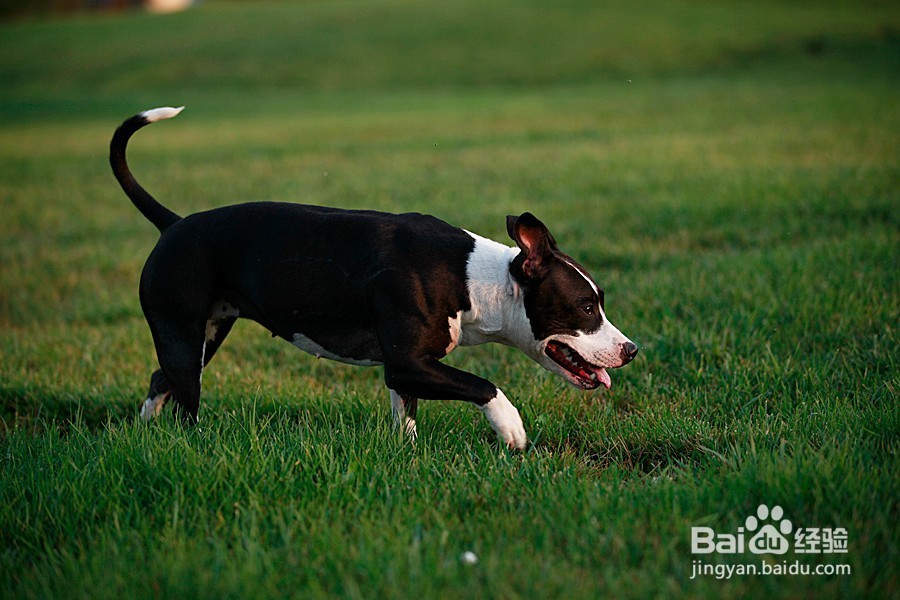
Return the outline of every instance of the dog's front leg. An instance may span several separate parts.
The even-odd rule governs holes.
[[[523,450],[528,442],[521,418],[516,408],[499,388],[495,388],[497,394],[490,400],[479,407],[485,415],[492,427],[509,448]]]
[[[414,362],[407,362],[400,365],[385,365],[385,381],[392,394],[392,404],[396,407],[394,401],[395,393],[401,402],[404,397],[441,400],[456,399],[475,403],[485,415],[494,430],[509,448],[522,450],[526,446],[527,438],[519,412],[499,389],[490,382],[480,377],[444,364],[431,356]],[[404,425],[408,425],[408,421],[403,421]],[[404,418],[410,418],[407,413]]]
[[[392,406],[392,412],[396,425],[401,428],[408,437],[415,440],[417,436],[415,419],[417,410],[418,399],[414,397],[402,394],[392,389],[389,389]]]

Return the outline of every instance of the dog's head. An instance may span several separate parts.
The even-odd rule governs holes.
[[[545,225],[530,213],[520,215],[507,217],[507,231],[521,251],[511,263],[510,272],[522,289],[525,312],[534,338],[534,347],[521,348],[546,369],[560,375],[576,387],[591,390],[603,385],[609,389],[611,382],[607,369],[622,367],[638,354],[638,347],[605,318],[604,294],[585,269],[559,250],[555,241]]]

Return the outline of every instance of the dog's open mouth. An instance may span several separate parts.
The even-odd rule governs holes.
[[[596,366],[592,364],[567,345],[552,339],[545,348],[545,354],[565,370],[566,374],[580,387],[586,390],[592,390],[598,388],[602,383],[608,390],[611,386],[611,379],[605,368]]]

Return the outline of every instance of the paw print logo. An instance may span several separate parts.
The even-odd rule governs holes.
[[[785,554],[789,548],[789,541],[785,536],[791,533],[793,526],[790,520],[784,518],[784,512],[782,508],[776,505],[770,510],[764,503],[757,507],[756,516],[748,516],[745,522],[746,531],[751,533],[759,530],[749,541],[749,549],[755,554]]]

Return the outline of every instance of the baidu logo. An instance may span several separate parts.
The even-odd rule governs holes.
[[[747,532],[759,531],[749,539],[749,550],[755,554],[774,554],[781,555],[788,551],[790,544],[786,536],[790,534],[793,528],[791,521],[783,518],[783,509],[776,505],[770,510],[764,503],[757,508],[756,516],[749,515],[745,522],[745,528]]]
[[[764,503],[757,507],[756,511],[745,519],[743,527],[738,527],[736,533],[720,533],[709,527],[691,527],[691,554],[742,554],[748,551],[753,554],[760,555],[766,554],[783,555],[793,548],[794,553],[821,554],[846,553],[848,546],[848,531],[843,528],[797,528],[785,515],[783,508],[777,505],[770,508]]]
[[[748,552],[752,555],[775,555],[782,558],[767,556],[747,562],[732,558],[723,559],[716,557],[706,560],[695,556],[692,561],[692,579],[704,576],[713,576],[719,579],[730,579],[735,576],[850,575],[852,571],[850,564],[837,564],[827,561],[818,563],[783,556],[791,550],[795,556],[805,554],[846,554],[848,550],[848,531],[844,528],[797,527],[791,520],[785,518],[783,507],[760,504],[734,532],[725,533],[717,532],[713,528],[696,526],[691,528],[691,551],[693,555],[714,554],[727,555],[744,554]]]

